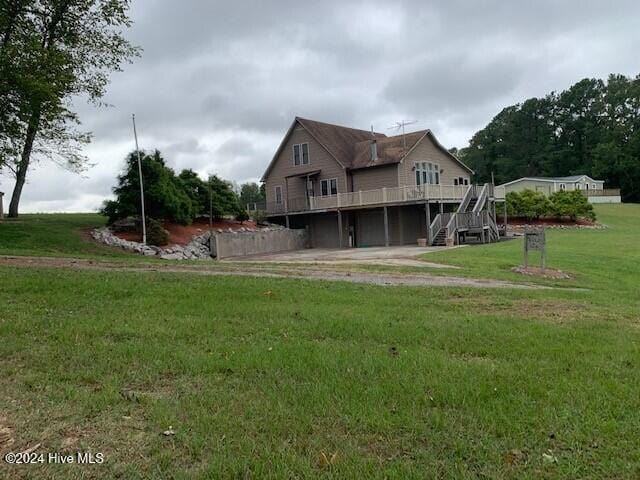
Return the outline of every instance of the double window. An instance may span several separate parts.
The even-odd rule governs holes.
[[[440,170],[439,165],[429,162],[416,162],[415,166],[416,184],[417,186],[429,184],[440,184]]]
[[[282,191],[282,187],[280,186],[275,186],[275,200],[276,204],[282,204],[283,202]]]
[[[295,166],[304,165],[309,165],[309,143],[303,143],[301,144],[293,144],[293,157]]]
[[[335,195],[338,193],[337,186],[337,179],[329,179],[325,180],[321,180],[321,196]]]

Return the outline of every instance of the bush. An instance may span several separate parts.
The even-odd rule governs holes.
[[[169,233],[163,228],[162,224],[158,220],[151,218],[147,218],[147,245],[162,246],[167,245],[169,240]]]
[[[240,207],[239,211],[238,212],[235,217],[236,220],[242,222],[249,220],[250,217],[249,216],[245,209]]]
[[[552,212],[554,216],[561,217],[567,217],[574,221],[579,218],[583,218],[594,221],[596,218],[593,205],[589,203],[587,197],[579,190],[571,191],[558,191],[551,195],[550,200],[552,207]]]
[[[529,220],[538,219],[542,216],[548,215],[552,213],[552,206],[550,200],[544,193],[526,189],[520,192],[509,192],[506,197],[508,214],[512,216],[521,217],[525,217]]]

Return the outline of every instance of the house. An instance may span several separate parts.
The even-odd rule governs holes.
[[[475,186],[471,184],[472,170],[443,147],[429,129],[393,136],[295,117],[262,177],[266,193],[266,214],[270,221],[280,223],[292,228],[307,228],[312,247],[354,247],[415,244],[422,238],[431,245],[450,243],[473,237],[486,241],[498,240],[492,185]]]
[[[543,192],[546,195],[550,195],[555,192],[566,190],[580,190],[586,195],[591,203],[620,203],[620,189],[604,189],[604,180],[596,180],[587,175],[572,175],[574,176],[556,177],[525,177],[505,183],[496,187],[496,196],[501,197],[507,193],[514,191],[521,191],[526,189]]]

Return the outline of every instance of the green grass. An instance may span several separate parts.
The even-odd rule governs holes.
[[[100,256],[125,258],[134,256],[118,250],[89,241],[89,233],[91,229],[105,225],[106,221],[104,217],[97,214],[34,214],[22,215],[16,219],[0,219],[0,255],[93,257]]]
[[[549,264],[576,274],[575,284],[591,290],[487,290],[452,288],[401,288],[292,280],[40,269],[0,268],[0,421],[12,426],[16,451],[41,442],[40,451],[104,451],[107,463],[93,466],[0,466],[0,478],[338,478],[639,478],[640,452],[636,443],[640,426],[640,304],[638,299],[640,206],[598,207],[599,219],[611,227],[604,231],[555,231],[549,234]],[[427,260],[464,265],[462,274],[512,278],[509,268],[520,260],[520,241],[430,254]],[[558,463],[545,463],[543,454],[551,454]],[[330,466],[322,458],[337,454]],[[171,425],[174,436],[161,435]]]

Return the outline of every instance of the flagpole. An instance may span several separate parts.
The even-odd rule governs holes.
[[[141,202],[142,223],[143,235],[143,244],[147,244],[146,226],[145,213],[144,192],[141,162],[141,157],[138,142],[136,127],[135,118],[135,114],[132,114],[133,127],[137,157],[138,168],[140,188]]]

